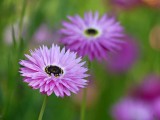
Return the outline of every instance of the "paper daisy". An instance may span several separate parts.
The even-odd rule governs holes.
[[[142,101],[135,100],[131,98],[124,98],[124,99],[120,101],[116,104],[113,107],[112,111],[112,115],[114,119],[115,120],[154,120],[154,116],[152,111],[149,105]]]
[[[63,21],[65,22],[62,23],[64,28],[61,29],[60,32],[62,35],[61,42],[63,43],[69,48],[74,51],[78,52],[79,55],[84,56],[88,56],[90,60],[97,59],[99,60],[107,58],[107,53],[114,52],[121,48],[120,47],[119,44],[123,43],[122,42],[122,40],[120,39],[123,35],[123,29],[119,22],[116,21],[115,18],[104,15],[100,18],[99,17],[99,13],[97,12],[96,11],[93,15],[92,12],[88,12],[90,13],[85,13],[84,18],[82,18],[78,15],[72,16],[68,16],[68,20],[69,18],[70,22]]]
[[[71,92],[76,93],[78,92],[80,88],[84,88],[86,84],[86,80],[84,78],[88,76],[86,73],[88,69],[84,67],[85,62],[81,62],[82,60],[80,57],[76,58],[76,53],[72,52],[70,52],[70,50],[65,51],[65,47],[61,50],[60,51],[60,47],[56,45],[51,45],[53,46],[49,49],[45,46],[38,48],[40,49],[35,49],[35,51],[31,51],[31,55],[25,55],[27,58],[27,60],[21,60],[19,64],[23,66],[19,69],[21,74],[24,78],[24,82],[27,82],[29,86],[30,86],[34,89],[39,89],[41,93],[45,94],[49,95],[48,96],[55,92],[55,95],[59,97],[70,96]]]
[[[111,55],[107,62],[107,66],[108,70],[114,73],[122,73],[126,72],[130,69],[131,69],[138,59],[140,51],[139,46],[136,40],[129,36],[125,36],[123,39],[125,40],[125,43],[121,45],[121,47],[122,49],[117,52],[119,53],[113,54]]]
[[[140,5],[142,1],[140,0],[110,0],[110,1],[112,5],[116,5],[117,7],[126,8],[124,9],[134,8],[136,6]]]

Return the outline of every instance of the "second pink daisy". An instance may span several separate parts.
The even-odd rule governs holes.
[[[93,14],[92,12],[87,12],[89,13],[85,13],[84,18],[82,18],[78,15],[72,16],[68,16],[68,20],[69,18],[70,22],[63,21],[65,22],[62,23],[64,28],[63,27],[60,31],[63,36],[61,40],[62,43],[72,50],[78,52],[79,55],[84,56],[88,56],[90,60],[96,59],[100,60],[105,59],[107,58],[107,54],[111,53],[109,52],[114,52],[120,49],[120,45],[123,41],[122,42],[121,38],[123,35],[123,29],[119,22],[116,21],[115,18],[104,15],[103,15],[100,19],[98,11]]]

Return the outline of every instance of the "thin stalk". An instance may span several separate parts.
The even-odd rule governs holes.
[[[19,30],[19,39],[21,40],[22,35],[23,23],[24,16],[26,9],[27,2],[28,1],[24,0],[22,2],[22,9],[20,17]]]
[[[46,95],[43,102],[39,115],[38,120],[42,120],[44,112],[46,105],[48,96]]]
[[[157,52],[156,55],[157,53],[156,58],[156,71],[158,75],[160,72],[160,63],[159,65],[160,57],[160,52],[158,50]]]
[[[81,110],[80,120],[85,120],[86,106],[86,100],[87,96],[86,98],[87,94],[87,88],[84,88],[83,93],[82,99]],[[88,68],[90,71],[91,65],[91,63],[88,59]]]
[[[87,90],[86,87],[83,91],[83,97],[81,107],[81,113],[80,120],[85,120],[85,116],[86,108],[86,100]]]

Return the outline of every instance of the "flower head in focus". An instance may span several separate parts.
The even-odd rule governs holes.
[[[53,93],[57,96],[64,97],[65,95],[70,96],[71,92],[76,93],[78,92],[80,88],[84,88],[86,84],[87,84],[85,78],[89,75],[85,73],[89,70],[83,66],[86,62],[81,62],[82,60],[80,57],[76,58],[76,53],[72,52],[70,52],[70,50],[65,51],[64,47],[61,51],[59,46],[53,44],[51,48],[49,49],[45,46],[38,48],[40,49],[35,49],[35,51],[31,51],[31,55],[26,54],[27,60],[21,60],[19,64],[23,66],[19,69],[21,74],[24,78],[24,82],[26,82],[34,89],[39,89],[41,93],[46,94],[49,96]]]
[[[152,112],[149,106],[143,102],[142,101],[138,101],[130,98],[126,98],[124,99],[119,102],[114,106],[113,105],[112,114],[115,119],[116,120],[154,120],[154,117]]]
[[[63,27],[60,31],[63,36],[61,40],[62,44],[63,43],[69,48],[74,51],[78,52],[79,55],[84,56],[88,56],[90,60],[96,59],[100,60],[105,59],[107,58],[107,54],[117,51],[120,49],[120,44],[124,42],[121,39],[123,35],[123,29],[119,22],[116,21],[115,18],[104,15],[103,15],[100,19],[98,11],[93,14],[92,12],[87,12],[89,13],[85,13],[84,18],[82,18],[78,15],[72,16],[68,16],[68,18],[70,21],[71,22],[66,22],[66,21],[62,23],[64,28]]]

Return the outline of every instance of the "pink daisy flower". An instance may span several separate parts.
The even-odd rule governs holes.
[[[33,37],[34,40],[38,43],[42,43],[48,41],[52,41],[53,42],[52,38],[53,39],[54,38],[53,35],[52,31],[49,29],[47,25],[43,24],[42,24],[35,33]]]
[[[112,111],[112,115],[115,120],[154,120],[154,116],[152,111],[150,107],[151,106],[147,106],[149,105],[141,101],[135,100],[131,98],[126,98],[120,101],[116,104],[113,107]]]
[[[84,18],[82,18],[78,15],[72,16],[68,16],[68,20],[69,18],[70,22],[63,21],[65,22],[62,23],[64,28],[63,27],[60,31],[63,36],[61,40],[62,44],[63,43],[69,48],[74,51],[78,52],[79,55],[84,56],[88,56],[90,60],[97,59],[99,60],[108,58],[107,57],[107,53],[114,52],[120,49],[120,48],[119,44],[123,43],[121,39],[120,39],[123,35],[123,29],[119,22],[116,21],[115,18],[104,15],[100,18],[99,17],[99,13],[97,12],[96,11],[93,15],[92,12],[87,12],[89,13],[85,13]]]
[[[157,97],[151,104],[151,106],[155,115],[157,119],[158,120],[160,120],[160,97]]]
[[[152,74],[154,73],[147,75],[143,80],[143,82],[138,86],[134,88],[132,92],[132,96],[138,99],[140,99],[147,102],[152,102],[156,99],[160,97],[160,76],[156,74]]]
[[[126,8],[132,8],[140,4],[141,2],[141,0],[110,0],[110,2],[114,5],[124,8],[128,9]]]
[[[121,73],[125,72],[131,68],[132,68],[132,67],[136,62],[138,58],[139,54],[139,47],[136,40],[128,36],[126,36],[123,38],[125,41],[125,43],[121,45],[121,47],[122,49],[117,52],[119,53],[113,54],[111,55],[107,62],[107,67],[111,72],[116,73]]]
[[[89,75],[85,73],[89,70],[87,68],[83,67],[85,63],[86,62],[81,62],[82,60],[80,57],[76,58],[76,53],[72,52],[70,52],[70,50],[65,51],[64,47],[61,51],[59,46],[53,44],[51,48],[49,49],[45,46],[38,48],[40,49],[35,49],[35,51],[30,51],[31,55],[24,55],[26,56],[28,60],[21,60],[19,64],[23,66],[19,69],[21,74],[24,78],[24,82],[28,83],[28,85],[34,89],[39,89],[41,93],[46,94],[49,96],[53,93],[57,96],[64,97],[65,95],[70,96],[71,92],[76,93],[78,92],[80,88],[84,88],[87,83],[86,84],[87,80],[83,79]]]

